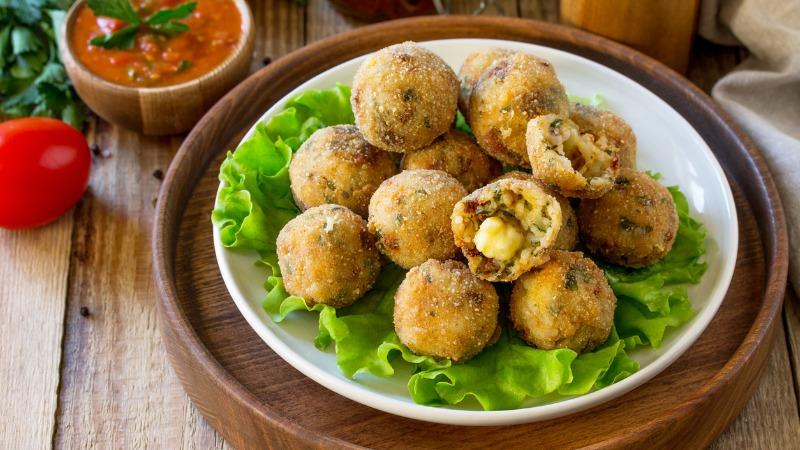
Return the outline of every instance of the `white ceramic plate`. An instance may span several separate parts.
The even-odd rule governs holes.
[[[490,47],[504,47],[528,52],[548,59],[553,63],[562,82],[571,94],[582,96],[602,95],[606,101],[604,107],[620,115],[631,125],[638,138],[638,169],[662,172],[666,185],[677,184],[688,197],[692,215],[701,219],[708,230],[706,245],[709,268],[701,282],[688,290],[697,315],[677,330],[670,331],[659,349],[634,350],[630,355],[641,364],[641,370],[616,384],[582,396],[557,399],[549,404],[529,402],[515,410],[491,411],[454,407],[431,407],[415,404],[408,395],[406,385],[410,371],[400,367],[394,377],[382,378],[366,375],[351,380],[342,375],[337,366],[333,349],[321,353],[312,344],[317,332],[316,314],[296,313],[280,325],[273,323],[260,305],[265,295],[263,285],[267,272],[253,264],[257,258],[254,253],[228,250],[222,246],[216,226],[213,233],[217,260],[225,283],[238,308],[249,324],[268,345],[287,362],[311,379],[347,398],[389,413],[425,421],[461,425],[497,425],[521,423],[549,419],[584,410],[622,395],[651,379],[671,364],[696,341],[716,313],[729,286],[737,254],[738,230],[734,201],[724,173],[706,143],[688,122],[666,103],[645,88],[620,73],[585,58],[552,48],[517,42],[480,39],[453,39],[420,43],[440,56],[457,71],[468,52]],[[262,122],[283,109],[287,99],[306,90],[330,88],[338,82],[350,84],[363,56],[338,65],[303,83],[263,114]]]

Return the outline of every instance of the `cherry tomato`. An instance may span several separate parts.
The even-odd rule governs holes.
[[[16,229],[36,227],[53,221],[69,210],[82,196],[87,185],[91,162],[91,157],[87,141],[81,133],[65,123],[54,119],[37,117],[11,120],[0,124],[0,227]]]

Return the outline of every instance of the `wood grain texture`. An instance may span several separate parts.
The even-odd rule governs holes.
[[[800,315],[800,301],[796,292],[790,288],[787,291],[787,297],[785,301],[784,314],[786,333],[786,342],[789,352],[789,359],[790,365],[793,375],[793,380],[794,392],[798,416],[800,416]],[[800,433],[800,429],[796,432]]]
[[[0,230],[0,321],[0,433],[0,448],[46,448],[51,442],[55,424],[64,311],[64,299],[66,294],[73,219],[70,211],[54,223],[38,229],[23,231]]]
[[[90,140],[101,149],[90,182],[90,192],[76,212],[75,238],[68,300],[57,432],[54,441],[59,448],[109,448],[132,447],[163,448],[224,448],[228,447],[190,403],[168,364],[156,327],[154,286],[151,274],[150,234],[155,202],[162,182],[153,176],[155,170],[165,171],[183,137],[149,138],[98,121],[98,127],[89,133]],[[303,44],[303,10],[292,3],[282,1],[256,2],[253,9],[257,32],[256,59],[260,67],[263,56],[280,55]],[[89,308],[92,315],[85,319],[79,313],[81,305]]]
[[[28,232],[0,232],[0,436],[0,448],[75,448],[141,447],[162,444],[169,448],[230,448],[186,398],[159,349],[160,340],[153,330],[153,286],[145,268],[149,265],[146,243],[158,183],[151,175],[153,168],[163,169],[181,139],[147,139],[103,124],[89,136],[111,155],[94,161],[103,176],[93,180],[88,198],[81,204],[76,227],[71,213],[52,225]],[[793,384],[795,397],[800,390],[796,371],[800,365],[800,303],[792,293],[786,299],[784,318],[785,336],[778,333],[762,377],[751,400],[730,427],[720,435],[713,448],[797,448],[800,434],[786,386]],[[252,71],[262,68],[264,56],[275,59],[309,42],[362,24],[334,12],[324,0],[311,0],[306,8],[287,0],[251,0],[256,36]],[[234,310],[217,316],[212,304],[191,310],[190,321],[207,323],[201,339],[214,341],[218,351],[248,352],[265,347]],[[707,93],[716,80],[741,60],[741,50],[716,46],[700,39],[695,42],[688,77]],[[113,223],[115,231],[143,227],[124,244],[137,250],[127,258],[110,258],[108,254],[122,248],[117,235],[103,234],[104,242],[87,243],[95,225],[88,217],[100,218],[97,227]],[[516,8],[522,17],[558,22],[558,0],[523,0]],[[229,302],[225,289],[214,285],[215,276],[203,276],[198,280],[209,287],[198,294],[219,296],[220,305]],[[312,383],[299,373],[289,371],[280,383],[290,389]],[[526,439],[527,446],[535,445],[535,437],[512,428],[492,433]],[[208,259],[212,252],[199,244],[182,248],[181,255],[193,254]],[[120,163],[110,170],[109,163],[119,152],[135,152],[137,161]],[[59,363],[62,342],[69,341],[63,357],[64,383],[59,390]],[[248,360],[229,358],[225,364],[246,372]],[[100,305],[99,311],[89,306],[93,315],[84,320],[77,311],[81,305]],[[268,368],[284,363],[274,353],[260,361]],[[374,411],[367,409],[353,420],[370,425]],[[242,336],[226,336],[221,330],[238,323]],[[692,360],[677,369],[683,374],[693,365],[704,367],[709,362]],[[181,289],[195,296],[191,279],[185,279]],[[195,193],[211,199],[213,183]],[[128,271],[138,273],[112,280],[113,273]],[[56,394],[61,394],[56,436]],[[206,234],[211,230],[197,217],[197,226]],[[416,421],[400,430],[414,434]],[[665,389],[676,386],[675,376],[669,377]],[[334,403],[342,399],[320,388]],[[296,408],[292,413],[302,417],[307,408]],[[253,392],[268,396],[268,387]],[[108,317],[102,309],[117,308]],[[187,229],[199,239],[207,236]],[[73,234],[76,251],[71,257]],[[113,261],[119,267],[103,267]],[[477,0],[457,3],[477,4]],[[80,283],[72,279],[80,274]]]
[[[242,16],[242,38],[229,57],[216,67],[194,80],[175,85],[144,88],[121,85],[109,82],[90,71],[73,55],[67,36],[80,10],[86,7],[85,0],[75,2],[68,12],[64,24],[59,31],[61,43],[60,52],[61,58],[77,92],[90,109],[104,119],[117,125],[149,135],[169,135],[188,131],[213,104],[248,74],[254,45],[253,17],[245,0],[233,0]]]
[[[162,332],[177,373],[200,410],[236,447],[334,446],[463,446],[465,442],[487,445],[523,445],[533,434],[542,446],[574,446],[594,444],[637,446],[645,440],[656,446],[672,445],[691,435],[691,446],[703,446],[716,436],[744,405],[769,354],[786,277],[786,236],[780,205],[769,177],[755,175],[766,172],[764,163],[746,139],[701,92],[651,60],[599,39],[574,31],[525,21],[455,17],[419,19],[373,27],[321,42],[280,61],[246,81],[216,107],[187,140],[167,176],[168,194],[161,198],[154,251],[161,294]],[[213,262],[213,252],[206,243],[209,238],[207,214],[215,187],[219,153],[275,99],[304,79],[337,62],[397,40],[486,35],[546,43],[592,57],[635,78],[671,102],[692,122],[724,161],[734,180],[748,180],[734,191],[740,213],[740,254],[733,283],[724,305],[706,333],[688,353],[655,380],[614,402],[586,413],[544,423],[498,428],[463,428],[426,424],[390,416],[350,402],[305,379],[281,360],[257,339],[228,299]],[[630,422],[631,410],[644,421]],[[755,222],[754,217],[773,218]],[[241,117],[230,117],[234,109]]]
[[[562,0],[560,9],[562,23],[575,26],[621,42],[634,48],[663,62],[678,72],[685,73],[689,59],[697,18],[699,0],[651,0],[644,2],[639,0]]]
[[[503,15],[510,17],[518,17],[518,2],[514,0],[496,0],[493,5],[487,3],[487,8],[480,14],[488,16],[494,16]],[[450,2],[450,14],[462,14],[467,15],[475,13],[481,2],[477,0],[456,0]]]
[[[153,283],[149,274],[151,267],[149,259],[150,226],[154,211],[152,200],[156,197],[161,182],[151,175],[156,170],[166,167],[180,142],[179,138],[146,138],[132,132],[101,124],[88,137],[108,153],[106,157],[97,159],[90,179],[89,191],[77,209],[65,324],[65,336],[56,443],[61,448],[113,448],[130,447],[173,448],[181,442],[188,402],[174,378],[164,376],[169,370],[156,327]],[[79,313],[81,307],[88,308],[90,315],[86,318]]]
[[[364,21],[344,15],[333,6],[326,0],[310,0],[307,8],[305,36],[305,43],[310,43],[340,32],[347,31],[360,26],[367,25]]]
[[[519,17],[550,22],[559,22],[560,18],[559,13],[559,0],[547,0],[531,1],[521,0],[519,3]]]
[[[785,341],[781,339],[784,335],[784,325],[780,320],[777,324],[777,336],[758,387],[742,412],[731,424],[728,428],[714,443],[711,448],[715,449],[738,448],[765,449],[800,449],[800,418],[798,412],[789,353]],[[788,306],[791,300],[787,294],[784,304]]]

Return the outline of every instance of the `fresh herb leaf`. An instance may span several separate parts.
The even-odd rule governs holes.
[[[173,9],[164,9],[160,10],[145,20],[145,23],[150,26],[164,25],[175,20],[178,20],[186,18],[194,12],[196,8],[196,2],[192,1],[180,5]]]
[[[129,0],[89,0],[88,5],[96,15],[109,17],[121,20],[129,25],[110,34],[96,37],[91,40],[89,44],[106,48],[130,49],[134,45],[136,35],[141,29],[145,24],[150,31],[171,37],[189,31],[189,26],[176,20],[187,18],[196,8],[196,1],[188,2],[171,9],[161,9],[143,21]]]
[[[129,25],[110,34],[98,36],[90,40],[91,45],[97,46],[109,49],[113,48],[126,49],[131,49],[134,45],[136,35],[139,29],[139,25]]]
[[[141,19],[137,13],[129,0],[88,0],[88,5],[95,15],[117,19],[132,25],[138,25],[142,23]]]
[[[65,15],[64,11],[72,1],[66,0],[0,0],[0,120],[37,115],[48,116],[64,120],[80,130],[86,117],[86,109],[77,96],[59,60],[57,48],[56,35]]]
[[[191,66],[191,62],[188,60],[183,59],[179,64],[176,70],[176,74],[182,72],[186,70]]]
[[[170,22],[160,25],[156,25],[150,26],[150,29],[155,32],[170,37],[172,37],[185,32],[189,30],[188,25],[178,22]]]

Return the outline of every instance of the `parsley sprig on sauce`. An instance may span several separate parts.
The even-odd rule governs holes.
[[[130,49],[134,44],[136,35],[143,27],[155,33],[171,37],[189,30],[187,25],[177,21],[187,17],[196,9],[196,1],[184,3],[172,9],[162,9],[146,18],[142,18],[135,10],[130,0],[89,0],[88,4],[96,16],[109,17],[125,22],[126,26],[117,30],[112,33],[96,37],[91,40],[90,44],[106,48]]]

